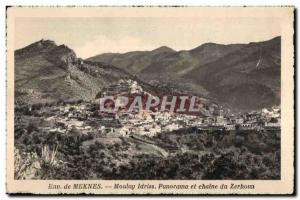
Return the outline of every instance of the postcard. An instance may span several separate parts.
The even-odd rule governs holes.
[[[294,79],[294,6],[260,7],[179,7],[173,6],[75,7],[12,6],[7,8],[7,172],[6,188],[8,194],[54,194],[125,195],[225,195],[233,194],[244,195],[294,195],[295,160]]]

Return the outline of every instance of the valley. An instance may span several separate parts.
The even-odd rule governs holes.
[[[257,179],[266,180],[280,180],[280,156],[281,120],[280,97],[280,36],[270,40],[256,43],[223,45],[211,43],[204,44],[191,50],[176,51],[164,46],[151,51],[103,54],[84,60],[77,57],[74,51],[65,45],[59,45],[49,40],[41,40],[15,51],[15,119],[14,123],[15,161],[15,178],[20,180],[29,179],[74,180],[129,180],[218,180],[222,179],[247,180]],[[200,100],[199,113],[181,113],[158,109],[147,109],[133,110],[122,108],[113,112],[104,112],[100,108],[100,99],[108,95],[116,98],[121,96],[130,97],[176,96],[185,95],[192,96]]]

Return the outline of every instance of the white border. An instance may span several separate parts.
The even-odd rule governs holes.
[[[74,1],[70,0],[45,0],[41,1],[29,0],[25,1],[19,0],[2,0],[0,3],[0,24],[1,22],[0,31],[0,47],[0,61],[1,65],[0,78],[1,83],[0,86],[0,110],[1,108],[0,117],[0,141],[2,142],[1,147],[0,156],[3,162],[1,162],[0,167],[0,195],[1,199],[6,199],[10,198],[5,194],[5,164],[4,159],[6,156],[6,118],[5,114],[6,110],[6,68],[5,25],[5,6],[8,5],[204,5],[245,5],[294,5],[299,8],[300,6],[300,1],[294,0],[283,0],[279,1],[271,0],[262,1],[256,0],[241,1],[231,0],[216,0],[213,2],[205,0],[194,0],[178,1],[166,0],[158,2],[154,0],[142,1],[133,0],[121,1],[113,1],[105,0],[101,1],[89,0],[78,0]],[[299,94],[299,86],[297,83],[297,94]],[[297,184],[297,191],[299,191],[299,184]],[[28,199],[33,199],[33,197],[24,197]],[[52,197],[44,197],[44,199],[49,199]],[[192,197],[188,199],[195,199],[198,197]],[[287,199],[289,197],[280,197],[283,199]],[[299,155],[297,151],[297,159],[299,159]],[[299,69],[297,72],[297,76],[299,76]],[[299,144],[299,135],[298,138],[297,144]],[[297,26],[299,25],[299,21],[297,20]],[[297,125],[298,123],[299,117],[297,117]],[[132,197],[127,197],[123,199],[128,199]],[[160,199],[164,199],[166,197],[160,197]],[[245,199],[250,199],[250,197],[246,197]],[[298,52],[296,56],[298,57],[299,53]],[[271,196],[266,198],[272,198]],[[220,198],[218,197],[212,197],[215,198]],[[82,197],[85,199],[86,197]],[[182,197],[178,197],[181,199]],[[298,38],[298,32],[297,35]]]

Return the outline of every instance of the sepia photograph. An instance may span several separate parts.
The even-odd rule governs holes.
[[[161,194],[165,193],[194,194],[208,193],[281,194],[293,194],[294,124],[293,73],[293,7],[80,7],[7,7],[8,103],[8,136],[7,152],[8,190],[13,193],[76,193],[89,191],[95,194]],[[29,188],[31,184],[45,183],[43,188]]]

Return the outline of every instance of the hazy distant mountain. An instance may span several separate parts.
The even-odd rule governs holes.
[[[122,54],[116,54],[112,53],[99,55],[89,58],[90,61],[104,62],[117,67],[137,76],[141,79],[148,82],[157,81],[174,85],[179,88],[215,99],[218,103],[226,106],[238,111],[258,109],[271,106],[280,103],[280,87],[281,47],[281,38],[277,37],[268,41],[245,44],[235,44],[225,45],[210,43],[204,44],[194,49],[186,51],[175,51],[167,47],[163,47],[150,51],[146,51],[130,52]]]

